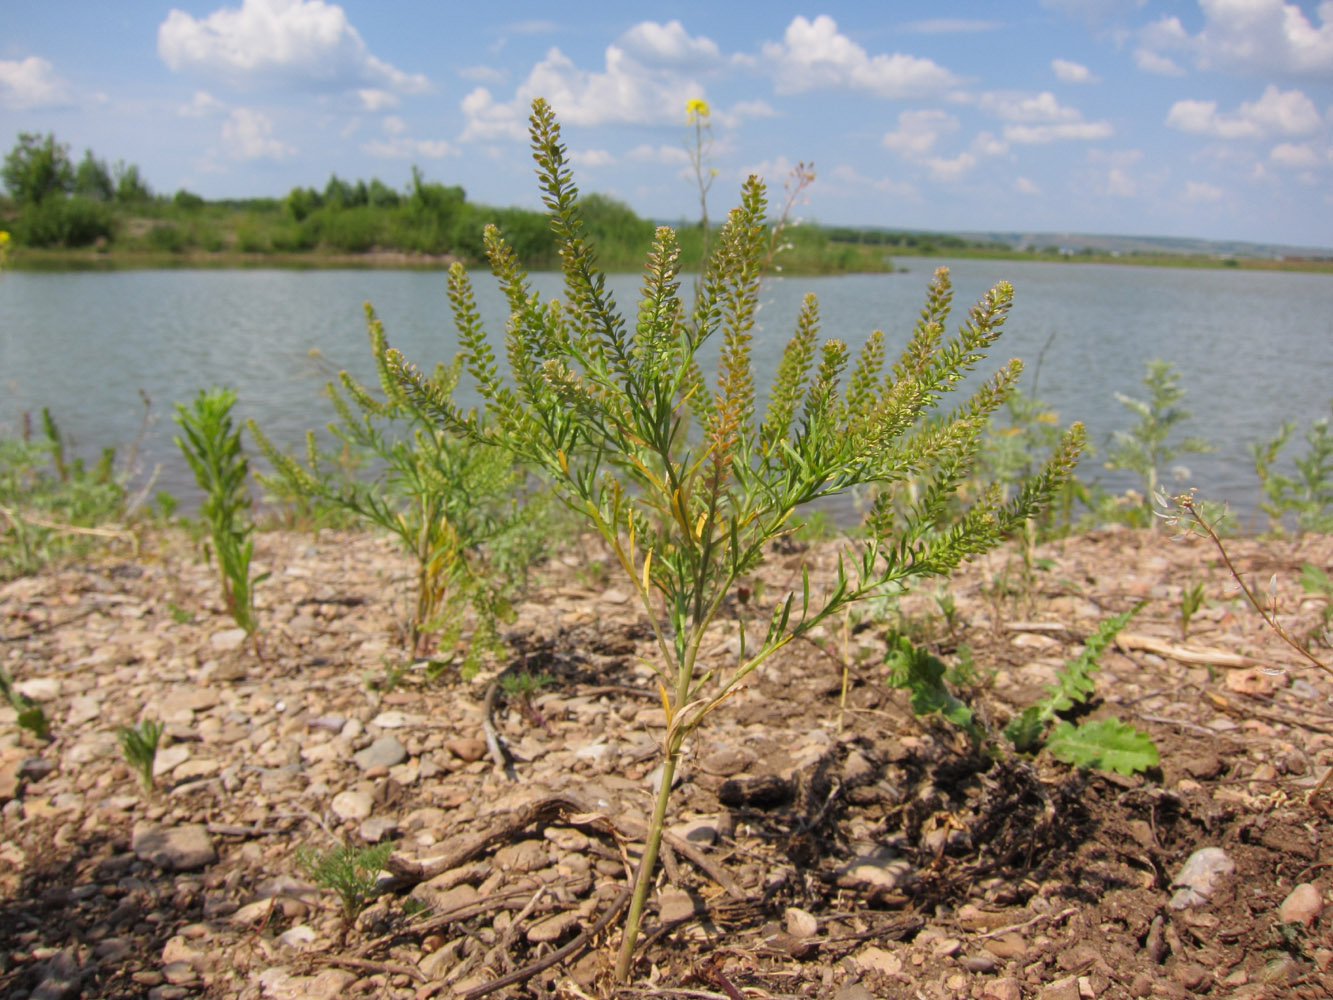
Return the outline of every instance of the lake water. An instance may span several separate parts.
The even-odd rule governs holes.
[[[393,344],[425,369],[452,356],[456,342],[443,273],[414,271],[174,270],[62,273],[6,272],[0,279],[0,429],[11,433],[46,404],[83,455],[113,444],[124,454],[139,430],[142,389],[154,404],[136,472],[139,483],[158,465],[158,483],[192,507],[198,497],[187,467],[172,443],[172,405],[208,385],[229,385],[238,392],[237,417],[253,417],[279,445],[298,446],[307,428],[323,428],[333,414],[320,390],[332,370],[343,367],[372,380],[361,303],[373,301]],[[905,259],[906,274],[779,278],[766,284],[755,351],[761,380],[774,369],[804,292],[819,296],[823,336],[839,336],[857,350],[871,329],[884,329],[892,353],[909,336],[935,266],[950,266],[955,290],[955,321],[995,281],[1012,281],[1016,305],[992,358],[1022,357],[1029,366],[1022,382],[1056,408],[1063,423],[1083,419],[1099,451],[1113,430],[1131,427],[1135,417],[1115,400],[1116,391],[1141,398],[1145,362],[1156,357],[1177,362],[1193,416],[1184,432],[1203,436],[1217,447],[1213,454],[1186,456],[1189,484],[1248,513],[1258,491],[1247,446],[1271,435],[1285,418],[1301,421],[1302,434],[1313,419],[1328,415],[1333,389],[1333,278],[1326,275],[1054,263]],[[503,336],[501,299],[488,273],[475,275],[478,300],[493,335]],[[632,313],[640,279],[624,274],[608,280],[618,302]],[[1102,470],[1100,459],[1088,459],[1080,473],[1119,488],[1133,483]],[[540,274],[533,283],[547,293],[558,288],[559,275]]]

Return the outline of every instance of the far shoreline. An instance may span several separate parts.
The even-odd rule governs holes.
[[[288,252],[191,251],[163,252],[88,248],[70,249],[11,248],[6,269],[33,272],[48,271],[209,269],[285,269],[446,270],[460,260],[471,269],[485,267],[481,262],[470,262],[453,254],[438,254],[390,249],[376,249],[360,253],[308,251]],[[1034,261],[1074,265],[1083,264],[1333,274],[1333,258],[1286,258],[1224,257],[1213,255],[1096,253],[1059,254],[955,248],[935,253],[906,252],[895,246],[891,259],[978,259],[1008,261]],[[856,268],[805,268],[794,262],[783,267],[783,274],[796,275],[895,273],[900,269],[888,262],[882,269]],[[550,262],[532,270],[558,269],[558,262]],[[637,268],[606,268],[636,274]]]

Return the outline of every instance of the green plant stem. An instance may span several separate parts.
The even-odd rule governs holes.
[[[679,747],[673,747],[665,757],[647,841],[636,873],[634,890],[617,960],[615,975],[618,982],[627,982],[633,959],[633,951],[636,944],[648,893],[652,883],[664,827],[679,751]]]

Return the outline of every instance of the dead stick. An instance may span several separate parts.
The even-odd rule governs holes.
[[[494,844],[509,837],[535,823],[548,823],[565,813],[588,813],[588,805],[569,795],[552,795],[534,801],[496,819],[487,830],[446,854],[427,859],[415,860],[392,854],[385,867],[400,881],[411,884],[424,881],[476,858]]]
[[[511,901],[526,895],[529,891],[525,888],[497,893],[478,901],[461,905],[443,913],[437,914],[422,922],[409,925],[367,942],[357,949],[357,956],[364,956],[381,945],[400,937],[410,934],[421,936],[431,931],[498,909],[508,908]]]
[[[735,899],[743,901],[748,899],[748,895],[725,868],[711,859],[701,850],[684,838],[669,831],[664,831],[663,838],[674,850],[683,855],[721,886],[725,891]]]
[[[390,974],[405,975],[418,982],[426,982],[426,976],[416,966],[390,962],[384,962],[339,955],[325,955],[321,957],[326,963],[365,971],[380,972]]]
[[[985,939],[1024,929],[1044,921],[1056,921],[1079,913],[1078,908],[1071,907],[1055,914],[1040,914],[1026,921],[1006,926],[975,936],[979,940]]]
[[[611,923],[628,903],[633,889],[633,883],[628,883],[593,925],[570,942],[546,956],[515,971],[462,994],[462,1000],[476,1000],[500,989],[525,981],[582,950]]]
[[[1115,637],[1115,644],[1123,650],[1141,650],[1173,659],[1186,664],[1209,665],[1218,667],[1243,669],[1272,666],[1270,662],[1245,655],[1210,649],[1192,649],[1174,645],[1156,637],[1121,632]]]

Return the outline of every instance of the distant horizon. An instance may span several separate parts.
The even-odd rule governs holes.
[[[463,186],[472,202],[539,208],[524,126],[532,96],[546,96],[561,121],[580,188],[615,196],[644,218],[689,219],[699,214],[686,103],[707,102],[712,136],[703,169],[718,171],[709,198],[710,215],[724,217],[747,173],[763,175],[776,202],[793,164],[812,160],[818,177],[794,211],[823,223],[934,232],[1160,233],[1164,237],[1321,249],[1333,232],[1333,3],[1323,0],[1028,0],[1000,7],[984,0],[958,0],[944,17],[923,3],[874,11],[840,0],[811,8],[780,2],[759,9],[682,0],[662,22],[607,0],[577,0],[553,20],[546,5],[524,0],[457,16],[454,7],[415,0],[128,0],[80,6],[76,17],[58,5],[20,5],[8,12],[0,53],[0,143],[7,152],[20,132],[53,133],[72,153],[136,163],[155,192],[191,191],[211,200],[280,197],[296,186],[321,188],[330,173],[403,187],[415,161],[430,179]]]

